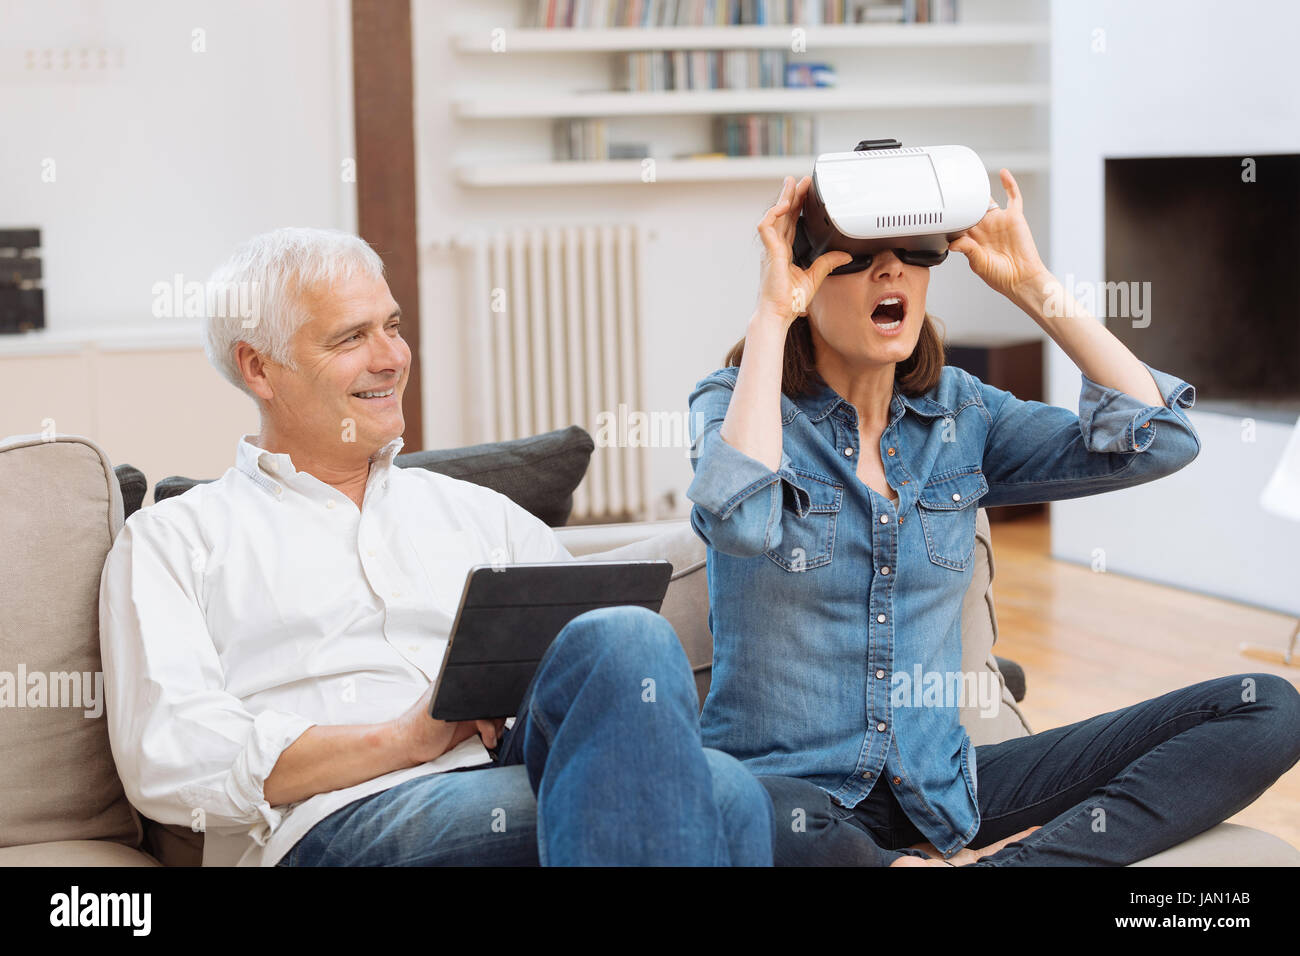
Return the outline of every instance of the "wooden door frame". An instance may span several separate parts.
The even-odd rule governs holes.
[[[358,234],[373,246],[384,261],[387,283],[402,312],[402,334],[412,351],[412,363],[403,399],[405,425],[403,453],[423,449],[422,384],[420,354],[419,261],[416,220],[416,174],[412,26],[409,0],[351,0],[351,36]]]

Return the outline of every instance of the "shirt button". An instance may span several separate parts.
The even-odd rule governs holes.
[[[865,779],[869,779],[872,775],[872,772],[868,771],[864,771],[861,776]]]
[[[844,449],[844,453],[847,457],[851,457],[855,451],[851,446]]]
[[[879,519],[882,524],[888,523],[888,516],[882,514]]]
[[[391,592],[393,598],[395,598],[399,597],[401,592],[395,590]]]
[[[877,730],[880,732],[884,732],[886,729],[886,725],[883,721],[877,724]]]
[[[416,653],[420,650],[418,645],[408,645],[408,652],[412,653]]]
[[[881,569],[881,574],[886,575],[890,574],[890,568],[887,566],[883,566]]]
[[[960,501],[961,495],[958,493],[953,493],[952,498],[952,500],[956,501]]]
[[[371,557],[375,557],[375,551],[371,549],[370,549],[368,550],[367,551],[367,555]]]
[[[877,621],[880,623],[884,623],[886,620],[886,616],[883,614],[879,614],[877,617]]]
[[[892,783],[896,785],[901,784],[901,777],[895,775],[892,779]]]
[[[279,485],[275,486],[275,494],[279,495],[282,493],[282,489]]]
[[[887,455],[893,457],[891,456],[895,456],[896,451],[894,447],[887,448]]]
[[[885,672],[881,669],[877,669],[875,675],[877,679],[883,679]]]
[[[1149,422],[1145,422],[1140,426],[1143,428],[1148,428],[1149,426]]]

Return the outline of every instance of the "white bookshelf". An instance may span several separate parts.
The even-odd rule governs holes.
[[[875,24],[802,27],[798,25],[660,28],[568,29],[505,28],[500,35],[489,29],[458,33],[453,39],[453,48],[459,53],[562,53],[722,49],[790,49],[793,30],[802,29],[806,50],[917,47],[994,47],[1047,44],[1050,34],[1046,23],[1002,23]],[[504,40],[504,50],[496,47]]]
[[[1004,166],[1019,175],[1048,173],[1048,149],[1040,117],[1052,100],[1045,67],[1023,70],[1009,64],[1042,63],[1050,43],[1050,23],[1032,18],[1031,7],[1007,2],[994,19],[955,23],[751,26],[584,29],[546,29],[498,26],[484,16],[479,27],[453,30],[446,41],[470,73],[491,79],[451,91],[451,114],[459,126],[464,153],[452,160],[458,185],[478,189],[634,184],[642,182],[642,160],[547,161],[538,154],[536,137],[547,121],[584,118],[609,120],[611,141],[627,141],[626,130],[644,122],[646,131],[631,138],[649,142],[658,183],[764,180],[813,165],[812,156],[689,157],[712,152],[711,117],[734,114],[812,114],[818,126],[817,150],[849,149],[851,142],[824,142],[830,128],[862,115],[867,125],[900,128],[910,121],[923,127],[955,128],[951,136],[963,137],[962,116],[981,116],[1005,148],[980,149],[992,174]],[[718,89],[633,92],[601,88],[602,65],[620,53],[686,50],[790,50],[800,29],[797,58],[842,65],[834,87]],[[951,61],[962,65],[906,79],[887,71],[910,62]],[[862,62],[873,59],[891,63],[879,80],[865,78]],[[501,131],[513,121],[533,147],[505,139]],[[665,136],[679,117],[684,125]]]
[[[467,98],[455,102],[456,114],[462,118],[484,119],[590,117],[785,112],[811,112],[1037,105],[1049,103],[1049,87],[1045,84],[956,84],[929,87],[915,86],[900,87],[889,91],[830,88],[772,88],[557,94],[537,96],[503,96]]]
[[[485,164],[467,164],[457,168],[457,181],[468,187],[517,187],[638,184],[642,182],[643,159],[601,161],[561,161]],[[816,157],[808,155],[750,157],[706,157],[694,159],[654,159],[654,182],[697,183],[703,182],[774,181],[787,174],[804,174],[811,169]],[[994,175],[1005,166],[1015,174],[1045,172],[1048,167],[1048,152],[1023,151],[981,154],[987,168]]]

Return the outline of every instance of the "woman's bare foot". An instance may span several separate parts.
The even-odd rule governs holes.
[[[932,844],[923,842],[910,848],[920,850],[928,855],[930,860],[912,856],[903,856],[894,861],[890,866],[916,866],[935,865],[944,866],[949,865],[958,866],[969,865],[984,857],[998,852],[1010,844],[1028,836],[1041,827],[1035,826],[979,849],[962,848],[945,862]]]

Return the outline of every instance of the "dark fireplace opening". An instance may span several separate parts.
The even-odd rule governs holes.
[[[1096,288],[1094,315],[1106,315],[1106,326],[1149,366],[1180,376],[1197,388],[1196,409],[1291,423],[1300,415],[1300,154],[1256,154],[1235,156],[1110,159],[1105,160],[1105,288]],[[1127,311],[1122,307],[1126,293],[1132,297]],[[1120,308],[1107,312],[1107,302]]]

